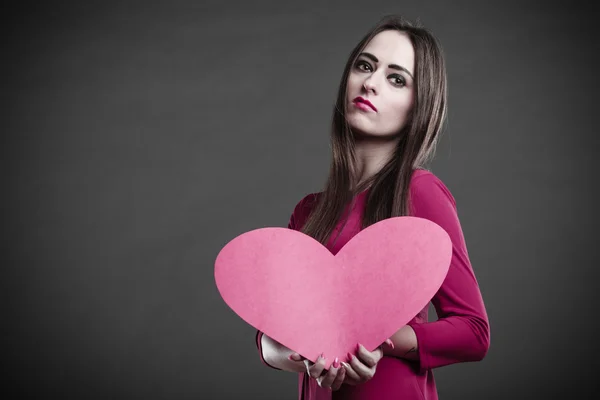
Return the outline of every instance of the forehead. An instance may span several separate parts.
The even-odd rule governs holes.
[[[414,49],[408,35],[404,32],[393,30],[388,30],[378,33],[367,45],[363,51],[373,54],[379,59],[380,64],[397,64],[404,67],[413,73],[414,69]]]

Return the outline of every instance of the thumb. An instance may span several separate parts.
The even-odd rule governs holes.
[[[390,338],[386,339],[379,347],[382,351],[383,353],[384,349],[384,345],[393,350],[395,346],[394,345]]]
[[[288,360],[289,359],[293,361],[300,361],[304,358],[301,355],[295,352],[293,352],[288,356]]]

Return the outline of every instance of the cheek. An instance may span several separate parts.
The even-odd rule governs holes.
[[[348,78],[346,92],[346,96],[349,100],[351,97],[356,95],[357,79],[353,78],[351,74]]]
[[[397,112],[402,113],[407,113],[411,109],[413,104],[413,100],[412,93],[407,91],[402,96],[397,98],[394,103],[393,105]]]
[[[393,98],[386,104],[385,111],[381,116],[379,129],[383,132],[388,133],[393,133],[398,131],[406,125],[412,111],[412,100],[410,96],[404,96],[400,98]]]
[[[397,123],[401,123],[407,119],[411,111],[413,102],[412,97],[407,95],[400,98],[397,98],[390,102],[388,107],[386,109],[386,113],[391,120]]]

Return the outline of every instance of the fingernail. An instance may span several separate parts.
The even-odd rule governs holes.
[[[348,353],[348,357],[350,361],[353,359],[353,355],[349,352]]]
[[[336,357],[333,364],[333,367],[337,369],[338,367],[339,369],[340,365],[338,357]]]
[[[288,357],[289,360],[294,361],[296,361],[293,359],[293,355],[291,353]]]
[[[390,347],[393,349],[395,348],[394,344],[389,338],[387,341]]]

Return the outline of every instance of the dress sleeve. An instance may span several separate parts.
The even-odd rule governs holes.
[[[299,220],[300,214],[303,210],[305,201],[306,201],[307,197],[305,197],[296,205],[288,223],[288,229],[298,230],[299,229],[297,221]],[[261,341],[262,341],[263,332],[256,330],[256,344],[259,354],[261,361],[267,366],[274,369],[281,370],[267,363],[264,358],[262,349],[262,345]]]
[[[421,373],[429,369],[461,362],[482,360],[487,353],[490,341],[490,328],[487,314],[477,280],[469,259],[465,241],[457,213],[455,199],[442,181],[433,174],[418,177],[411,187],[411,203],[414,216],[427,219],[438,224],[448,233],[452,243],[452,257],[448,273],[440,288],[431,301],[439,318],[434,322],[418,323],[414,320],[408,324],[414,329],[417,338],[419,358],[419,368]]]

